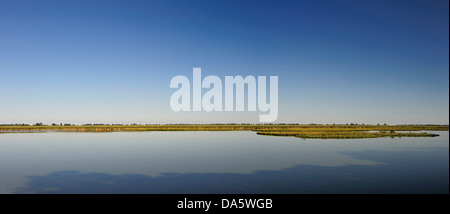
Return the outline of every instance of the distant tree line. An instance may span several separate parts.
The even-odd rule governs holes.
[[[15,124],[0,124],[0,126],[29,126],[31,125],[23,123],[19,124],[17,123]]]
[[[167,124],[163,123],[145,124],[129,123],[131,124],[115,124],[97,123],[91,124],[93,123],[88,123],[81,126],[116,126],[139,125],[314,125],[318,126],[323,125],[336,125],[359,126],[363,126],[367,125],[370,126],[375,125],[379,126],[383,125],[385,126],[389,125],[385,123],[383,124],[378,123],[378,124],[351,123],[342,123],[338,124],[338,123],[329,124],[311,123],[307,124],[295,123],[263,123],[265,124],[257,123],[212,123],[208,124],[202,123],[189,123]],[[0,124],[0,126],[50,126],[40,122],[31,125],[24,123],[22,123]],[[51,126],[76,126],[75,124],[67,123],[52,123]],[[404,125],[408,125],[412,126],[416,125],[423,126],[438,126],[438,124],[402,124]]]

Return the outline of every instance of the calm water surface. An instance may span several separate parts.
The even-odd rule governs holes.
[[[257,136],[254,132],[124,132],[102,133],[73,133],[49,132],[45,133],[0,133],[0,193],[445,193],[449,194],[449,132],[436,132],[441,136],[433,138],[386,138],[341,140],[303,139],[287,137]]]

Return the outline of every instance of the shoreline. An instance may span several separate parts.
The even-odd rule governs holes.
[[[15,133],[42,132],[48,131],[71,132],[115,132],[138,131],[252,131],[259,135],[294,137],[308,139],[358,139],[362,138],[401,137],[435,137],[440,135],[425,132],[417,133],[417,131],[449,131],[449,125],[288,125],[282,124],[262,125],[228,124],[208,124],[197,125],[189,124],[173,125],[86,125],[64,126],[0,126],[0,134]],[[409,133],[403,131],[411,131]],[[411,133],[413,131],[416,133]]]

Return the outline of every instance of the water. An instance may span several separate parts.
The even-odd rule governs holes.
[[[434,138],[390,138],[338,140],[330,139],[303,139],[288,137],[261,136],[249,131],[240,132],[123,132],[103,133],[57,132],[35,133],[0,133],[0,193],[445,193],[449,194],[449,132],[433,132],[441,135]]]

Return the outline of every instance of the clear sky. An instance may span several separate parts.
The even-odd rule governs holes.
[[[27,0],[0,0],[0,123],[146,123],[197,123],[258,122],[259,112],[173,112],[170,107],[170,97],[175,90],[169,87],[171,77],[182,74],[192,79],[192,67],[201,67],[203,75],[217,75],[223,80],[225,75],[279,76],[279,113],[277,122],[307,123],[430,124],[449,124],[449,0],[319,0],[285,0],[277,1],[255,0],[164,0],[159,1],[75,0]]]

